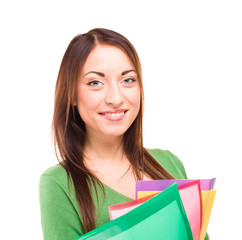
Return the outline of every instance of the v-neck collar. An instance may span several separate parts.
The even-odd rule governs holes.
[[[134,199],[129,197],[119,192],[106,184],[101,181],[100,182],[104,187],[105,188],[110,191],[116,194],[117,195],[118,195],[127,201],[132,201],[136,199]],[[97,186],[99,185],[97,180],[96,179],[94,180],[96,185]],[[92,183],[92,187],[94,187],[93,185]]]
[[[110,189],[108,190],[111,191],[116,194],[125,199],[129,201],[132,201],[136,199],[133,199],[119,192],[107,185],[101,182],[106,189]]]

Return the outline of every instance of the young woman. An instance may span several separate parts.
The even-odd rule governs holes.
[[[168,151],[156,149],[144,149],[142,140],[143,92],[142,78],[140,61],[134,47],[125,37],[113,31],[105,29],[93,29],[87,33],[76,36],[69,45],[66,51],[61,64],[56,85],[53,124],[53,133],[57,157],[60,163],[44,172],[40,180],[40,202],[43,233],[45,240],[73,240],[79,236],[109,221],[108,206],[135,199],[135,184],[138,180],[151,179],[187,178],[184,167],[177,157]]]

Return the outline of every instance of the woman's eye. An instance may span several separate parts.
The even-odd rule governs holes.
[[[89,82],[88,81],[87,85],[96,87],[97,86],[101,86],[102,84],[100,81],[94,80]]]
[[[136,81],[135,79],[131,78],[127,78],[122,81],[126,84],[130,84]]]

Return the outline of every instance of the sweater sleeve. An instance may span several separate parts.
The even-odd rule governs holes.
[[[44,240],[73,240],[83,234],[82,228],[81,224],[80,219],[68,195],[58,182],[51,176],[43,174],[40,179],[39,196],[40,202],[41,220],[43,232],[43,236]]]

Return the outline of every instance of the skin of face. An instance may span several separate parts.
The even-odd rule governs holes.
[[[113,137],[120,137],[124,134],[134,121],[138,114],[140,107],[140,87],[136,71],[130,59],[126,53],[118,47],[104,44],[98,44],[91,51],[82,69],[78,80],[77,91],[77,98],[76,105],[80,115],[86,126],[86,130],[87,136],[96,137],[103,139]]]

